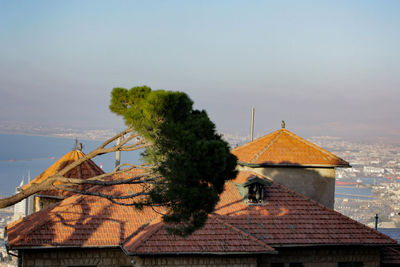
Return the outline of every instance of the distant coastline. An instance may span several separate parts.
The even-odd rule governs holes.
[[[24,178],[25,184],[29,175],[33,179],[49,167],[58,159],[74,148],[74,140],[70,138],[61,137],[30,135],[20,134],[0,133],[0,195],[9,195],[13,193],[16,187]],[[111,153],[102,155],[93,159],[98,165],[103,167],[105,171],[109,171],[113,169],[115,164],[115,154]],[[140,163],[140,151],[134,151],[132,152],[123,152],[121,156],[122,162],[136,163]],[[83,152],[87,153],[102,144],[102,141],[80,139],[83,144]]]
[[[63,130],[56,132],[46,132],[46,133],[39,131],[33,131],[33,132],[21,130],[20,131],[10,130],[5,130],[0,128],[0,134],[20,135],[29,136],[34,136],[49,137],[60,138],[73,139],[77,138],[80,140],[87,140],[102,141],[107,139],[113,136],[117,133],[115,130],[110,129],[88,130],[79,130],[71,131]]]

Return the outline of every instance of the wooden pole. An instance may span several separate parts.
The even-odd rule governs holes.
[[[115,166],[116,168],[119,164],[120,166],[120,161],[121,153],[120,151],[116,151],[116,157]],[[116,141],[116,142],[118,146],[121,142],[121,137],[119,137]]]

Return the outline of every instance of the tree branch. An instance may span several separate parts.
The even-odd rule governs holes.
[[[78,185],[84,185],[82,184],[92,185],[109,186],[127,184],[137,184],[150,183],[148,184],[155,182],[155,179],[140,179],[147,176],[141,175],[143,176],[136,176],[132,178],[128,179],[118,180],[104,181],[106,180],[89,180],[73,178],[64,178],[56,180],[64,183],[60,185],[52,185],[56,188],[59,189],[64,190],[64,188],[69,188]]]
[[[105,198],[110,200],[111,199],[122,199],[120,200],[134,198],[139,196],[148,195],[148,193],[143,191],[137,193],[126,195],[121,196],[113,195],[109,195],[98,192],[96,192],[81,190],[72,189],[67,187],[57,187],[60,189],[66,191],[72,192],[77,194],[84,195],[95,196]]]
[[[132,151],[136,150],[141,149],[149,145],[143,141],[138,142],[138,143],[123,147],[123,144],[126,144],[130,140],[131,140],[139,135],[134,134],[126,138],[126,142],[125,141],[118,145],[112,147],[106,148],[106,146],[120,137],[124,136],[124,135],[133,131],[133,128],[128,128],[107,140],[101,145],[96,149],[92,151],[86,155],[73,162],[62,169],[57,171],[55,174],[57,176],[63,176],[71,170],[88,160],[100,155],[112,152],[121,151]]]
[[[0,208],[4,208],[12,205],[32,195],[41,191],[54,190],[54,189],[59,190],[61,185],[69,190],[77,190],[70,187],[82,184],[108,186],[122,184],[133,184],[150,183],[154,182],[154,177],[149,179],[142,179],[146,177],[150,177],[150,172],[148,171],[140,174],[128,179],[115,181],[107,181],[106,178],[116,175],[127,173],[135,169],[140,169],[149,170],[152,168],[148,165],[144,165],[122,164],[116,167],[113,171],[92,177],[88,179],[72,178],[64,177],[67,173],[84,162],[102,154],[119,151],[132,151],[142,149],[150,145],[142,140],[138,134],[134,134],[134,129],[130,127],[110,138],[97,148],[86,155],[71,163],[66,166],[61,170],[57,170],[55,174],[38,183],[33,183],[28,187],[24,189],[20,192],[12,196],[6,198],[0,199]],[[128,136],[119,144],[111,147],[106,147],[109,145],[120,137],[123,137],[131,132],[132,134]],[[133,144],[129,144],[134,138],[138,138],[137,142]]]
[[[112,137],[107,140],[100,146],[99,145],[99,149],[106,147],[108,145],[119,138],[120,137],[121,137],[129,133],[129,132],[133,132],[135,130],[131,127],[128,127],[128,128],[124,130]]]

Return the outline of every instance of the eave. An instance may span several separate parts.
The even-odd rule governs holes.
[[[238,165],[255,168],[270,167],[275,167],[296,168],[331,168],[329,169],[338,168],[349,168],[353,167],[350,164],[346,165],[335,165],[315,164],[305,164],[285,163],[250,163],[239,161],[238,160]]]
[[[16,247],[8,247],[9,250],[42,250],[65,249],[97,249],[116,248],[120,248],[120,246],[111,246],[107,245],[101,246],[83,246],[85,247],[79,246],[63,246],[57,245],[59,246],[42,246]]]

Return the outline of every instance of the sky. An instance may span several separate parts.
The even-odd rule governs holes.
[[[400,136],[400,1],[370,1],[366,0],[354,1],[171,1],[12,1],[0,0],[0,122],[29,122],[39,125],[88,128],[123,128],[122,119],[111,113],[108,108],[112,88],[146,85],[154,89],[185,91],[195,103],[195,108],[206,110],[220,132],[247,135],[250,131],[251,108],[255,107],[255,131],[259,136],[280,128],[281,120],[285,120],[288,129],[304,137],[320,135],[361,137],[366,136]]]

